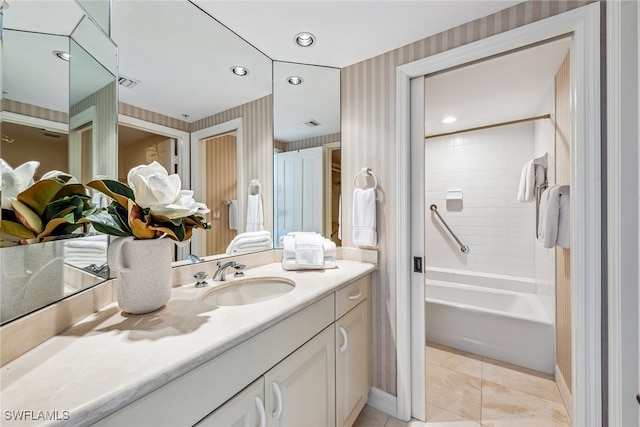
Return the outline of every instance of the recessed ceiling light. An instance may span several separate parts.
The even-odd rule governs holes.
[[[68,53],[67,52],[54,50],[52,53],[59,58],[63,60],[68,61],[70,60],[70,54]]]
[[[295,42],[298,46],[303,47],[308,47],[312,46],[315,42],[316,37],[312,34],[307,32],[302,32],[295,35],[294,40]]]
[[[442,123],[448,124],[457,121],[457,117],[453,116],[447,116],[442,119]]]
[[[292,85],[299,85],[303,83],[303,79],[301,77],[297,76],[291,76],[287,78],[287,82]]]
[[[245,76],[250,72],[245,67],[239,66],[235,66],[231,68],[232,73],[238,76]]]

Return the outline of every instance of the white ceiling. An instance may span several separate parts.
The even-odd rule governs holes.
[[[482,126],[527,118],[552,112],[539,110],[545,96],[552,89],[555,75],[570,48],[570,39],[568,37],[489,60],[428,77],[425,81],[425,129],[426,135],[434,135]],[[441,120],[447,116],[455,116],[459,120],[450,124],[444,124]]]
[[[119,48],[119,74],[142,82],[134,89],[119,88],[120,101],[172,117],[192,122],[198,119],[269,94],[272,89],[270,60],[336,67],[345,67],[350,65],[512,6],[520,1],[451,0],[443,1],[418,0],[412,1],[314,1],[300,0],[292,1],[144,0],[113,0],[112,37]],[[10,6],[5,12],[5,24],[25,30],[69,35],[78,17],[73,0],[8,0]],[[297,103],[296,123],[315,118],[332,131],[339,128],[339,119],[320,120],[328,106],[314,106],[311,101],[317,101],[319,96],[307,95],[303,104]],[[316,45],[306,49],[297,47],[292,40],[299,31],[312,31],[318,38]],[[51,79],[30,75],[30,93],[45,93]],[[247,66],[251,71],[246,78],[237,78],[229,73],[229,66],[238,64]],[[307,137],[326,129],[308,128],[304,136],[275,134],[283,139]],[[294,123],[278,125],[278,119],[284,115],[276,111],[274,128],[292,128]],[[241,40],[216,24],[216,20],[247,41]],[[320,84],[320,89],[307,87],[311,94],[329,86]],[[443,99],[454,99],[449,92]],[[195,5],[212,16],[199,12]],[[285,114],[290,121],[294,113]],[[290,67],[305,68],[297,63]],[[279,80],[272,84],[278,88]]]
[[[338,67],[342,68],[504,9],[521,2],[506,0],[464,0],[363,1],[359,0],[339,1],[298,0],[294,1],[238,1],[194,0],[192,1],[274,60]],[[299,48],[294,43],[294,36],[302,31],[310,32],[317,37],[317,44],[308,48]]]

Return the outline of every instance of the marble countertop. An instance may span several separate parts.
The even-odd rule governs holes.
[[[285,271],[279,262],[247,269],[245,278],[274,276],[292,279],[297,284],[293,291],[272,300],[244,306],[217,307],[199,300],[200,295],[223,282],[209,281],[209,287],[199,289],[190,284],[174,288],[171,299],[163,309],[144,315],[129,315],[122,312],[114,302],[4,366],[0,373],[0,425],[87,425],[121,408],[200,365],[375,269],[374,264],[338,259],[336,269],[309,271]],[[24,420],[15,422],[20,415]]]

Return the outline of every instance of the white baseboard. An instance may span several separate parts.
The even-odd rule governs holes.
[[[379,389],[372,387],[368,396],[367,405],[368,405],[397,419],[397,397]]]
[[[555,369],[555,380],[568,413],[569,417],[572,418],[573,412],[573,406],[571,393],[568,387],[558,366],[556,364]]]

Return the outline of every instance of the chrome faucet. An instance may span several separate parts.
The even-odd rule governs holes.
[[[191,253],[187,255],[187,258],[193,263],[199,263],[204,261],[196,255]]]
[[[230,261],[225,263],[218,262],[217,264],[218,268],[216,272],[213,277],[213,280],[225,281],[227,272],[229,268],[235,268],[236,270],[234,277],[239,277],[244,276],[244,272],[240,271],[247,267],[246,265],[238,263],[234,261]]]

